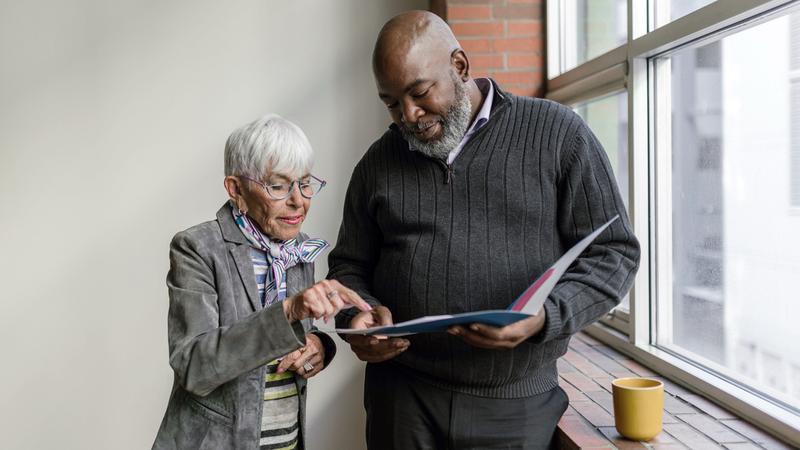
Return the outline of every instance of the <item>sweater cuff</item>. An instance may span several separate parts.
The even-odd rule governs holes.
[[[545,302],[543,306],[545,313],[545,323],[542,329],[535,335],[528,339],[529,341],[534,344],[544,343],[552,340],[561,333],[562,324],[560,311],[556,303],[549,298]]]
[[[337,349],[336,345],[333,339],[326,333],[315,329],[312,333],[319,338],[323,346],[325,354],[324,359],[324,367],[329,367],[336,353]]]

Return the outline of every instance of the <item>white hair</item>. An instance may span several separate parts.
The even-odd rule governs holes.
[[[299,177],[309,173],[313,164],[313,150],[305,134],[297,125],[275,114],[268,114],[233,131],[227,140],[225,147],[225,176],[243,175],[260,180],[267,173],[279,173],[294,177]]]

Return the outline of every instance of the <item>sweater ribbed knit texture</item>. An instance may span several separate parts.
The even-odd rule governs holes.
[[[329,255],[329,278],[337,279],[374,304],[381,304],[391,309],[395,323],[427,315],[450,314],[508,307],[524,289],[576,242],[619,213],[621,217],[593,242],[567,271],[545,303],[547,318],[544,330],[511,350],[487,350],[474,347],[446,333],[412,335],[409,349],[391,362],[430,382],[455,391],[495,398],[520,398],[545,392],[557,385],[556,359],[566,352],[570,336],[611,310],[629,290],[639,261],[639,249],[603,148],[580,117],[568,108],[547,100],[512,96],[497,88],[490,120],[471,138],[451,166],[411,150],[398,131],[391,128],[371,146],[354,170],[348,190],[337,246]],[[337,325],[346,328],[356,311],[346,310],[337,317]]]

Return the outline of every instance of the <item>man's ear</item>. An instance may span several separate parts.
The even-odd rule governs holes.
[[[456,73],[460,79],[464,82],[468,81],[470,78],[470,66],[468,58],[465,52],[460,48],[456,48],[451,54],[451,63]]]

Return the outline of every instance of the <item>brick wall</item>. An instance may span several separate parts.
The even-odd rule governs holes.
[[[492,77],[505,89],[518,95],[535,96],[542,96],[544,92],[545,63],[544,22],[544,0],[443,0],[431,2],[431,9],[446,18],[468,56],[471,63],[473,77]]]

